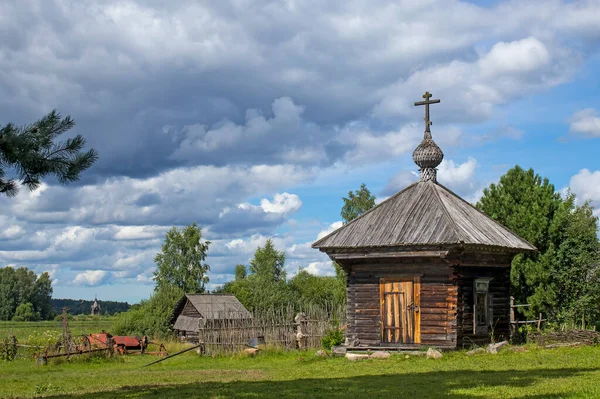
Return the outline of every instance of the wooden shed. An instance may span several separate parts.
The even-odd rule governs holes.
[[[481,212],[447,188],[437,182],[437,167],[443,159],[443,154],[431,137],[428,105],[440,100],[429,100],[430,94],[425,92],[424,101],[414,105],[426,105],[426,126],[423,140],[413,153],[413,159],[420,169],[420,180],[404,189],[313,244],[341,266],[347,272],[347,346],[356,347],[417,348],[421,346],[447,348],[461,347],[489,342],[492,335],[497,339],[508,338],[509,328],[510,267],[513,258],[518,252],[536,251],[535,247]]]
[[[218,326],[220,322],[231,320],[248,319],[252,318],[252,314],[244,307],[234,295],[230,294],[187,294],[176,304],[171,321],[175,333],[178,337],[193,341],[198,339],[198,329],[203,327],[206,323],[210,322],[211,326]]]

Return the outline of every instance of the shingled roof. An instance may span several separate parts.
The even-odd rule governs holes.
[[[205,320],[226,319],[243,319],[252,318],[252,314],[244,307],[234,295],[230,294],[187,294],[176,304],[171,323],[175,322],[178,316],[183,319],[181,321],[182,323],[186,322],[185,318],[191,318],[180,314],[183,309],[188,302],[192,305],[199,314],[201,318]],[[197,325],[197,318],[195,322]]]
[[[312,247],[325,251],[329,249],[349,249],[387,247],[433,247],[459,245],[498,248],[502,248],[513,251],[536,251],[535,247],[481,212],[448,189],[432,180],[414,183],[357,218],[314,243]]]

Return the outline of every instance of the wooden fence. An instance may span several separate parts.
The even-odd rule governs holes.
[[[300,346],[301,349],[318,348],[321,344],[321,339],[331,328],[342,328],[345,323],[346,309],[342,306],[306,306],[298,310],[291,306],[285,308],[266,311],[253,311],[251,319],[237,314],[226,314],[214,319],[205,321],[198,327],[198,341],[202,344],[202,351],[208,355],[213,355],[237,352],[257,344],[263,344],[268,347],[286,350],[295,349]],[[298,337],[298,332],[303,333]]]

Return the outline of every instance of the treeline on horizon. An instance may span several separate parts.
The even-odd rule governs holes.
[[[68,309],[68,314],[75,316],[83,314],[86,315],[91,315],[91,307],[94,301],[92,300],[53,298],[51,300],[52,307],[55,313],[58,314],[62,313],[63,306]],[[127,302],[98,300],[101,309],[100,311],[100,315],[113,315],[116,313],[125,312],[129,310],[132,306]]]

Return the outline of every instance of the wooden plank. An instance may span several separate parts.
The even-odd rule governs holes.
[[[419,310],[415,315],[415,331],[414,336],[415,334],[414,341],[416,343],[421,343],[421,314]],[[415,277],[414,287],[414,298],[415,304],[420,311],[420,306],[421,304],[420,300],[421,296],[421,286],[419,277]]]
[[[394,302],[394,327],[400,327],[400,313],[401,313],[399,296],[401,295],[400,292],[399,283],[397,282],[392,284],[395,291]],[[394,332],[394,342],[397,343],[399,342],[401,332],[397,328]]]
[[[381,329],[380,327],[381,333],[381,341],[384,341],[385,328],[384,317],[384,293],[385,291],[384,284],[383,282],[379,284],[380,294],[380,321]]]
[[[390,327],[393,326],[392,313],[392,302],[389,297],[385,297],[386,305],[386,327]],[[386,337],[387,341],[385,342],[392,342],[392,331],[388,329]],[[385,286],[385,290],[388,291],[391,289],[391,284],[386,282]]]

